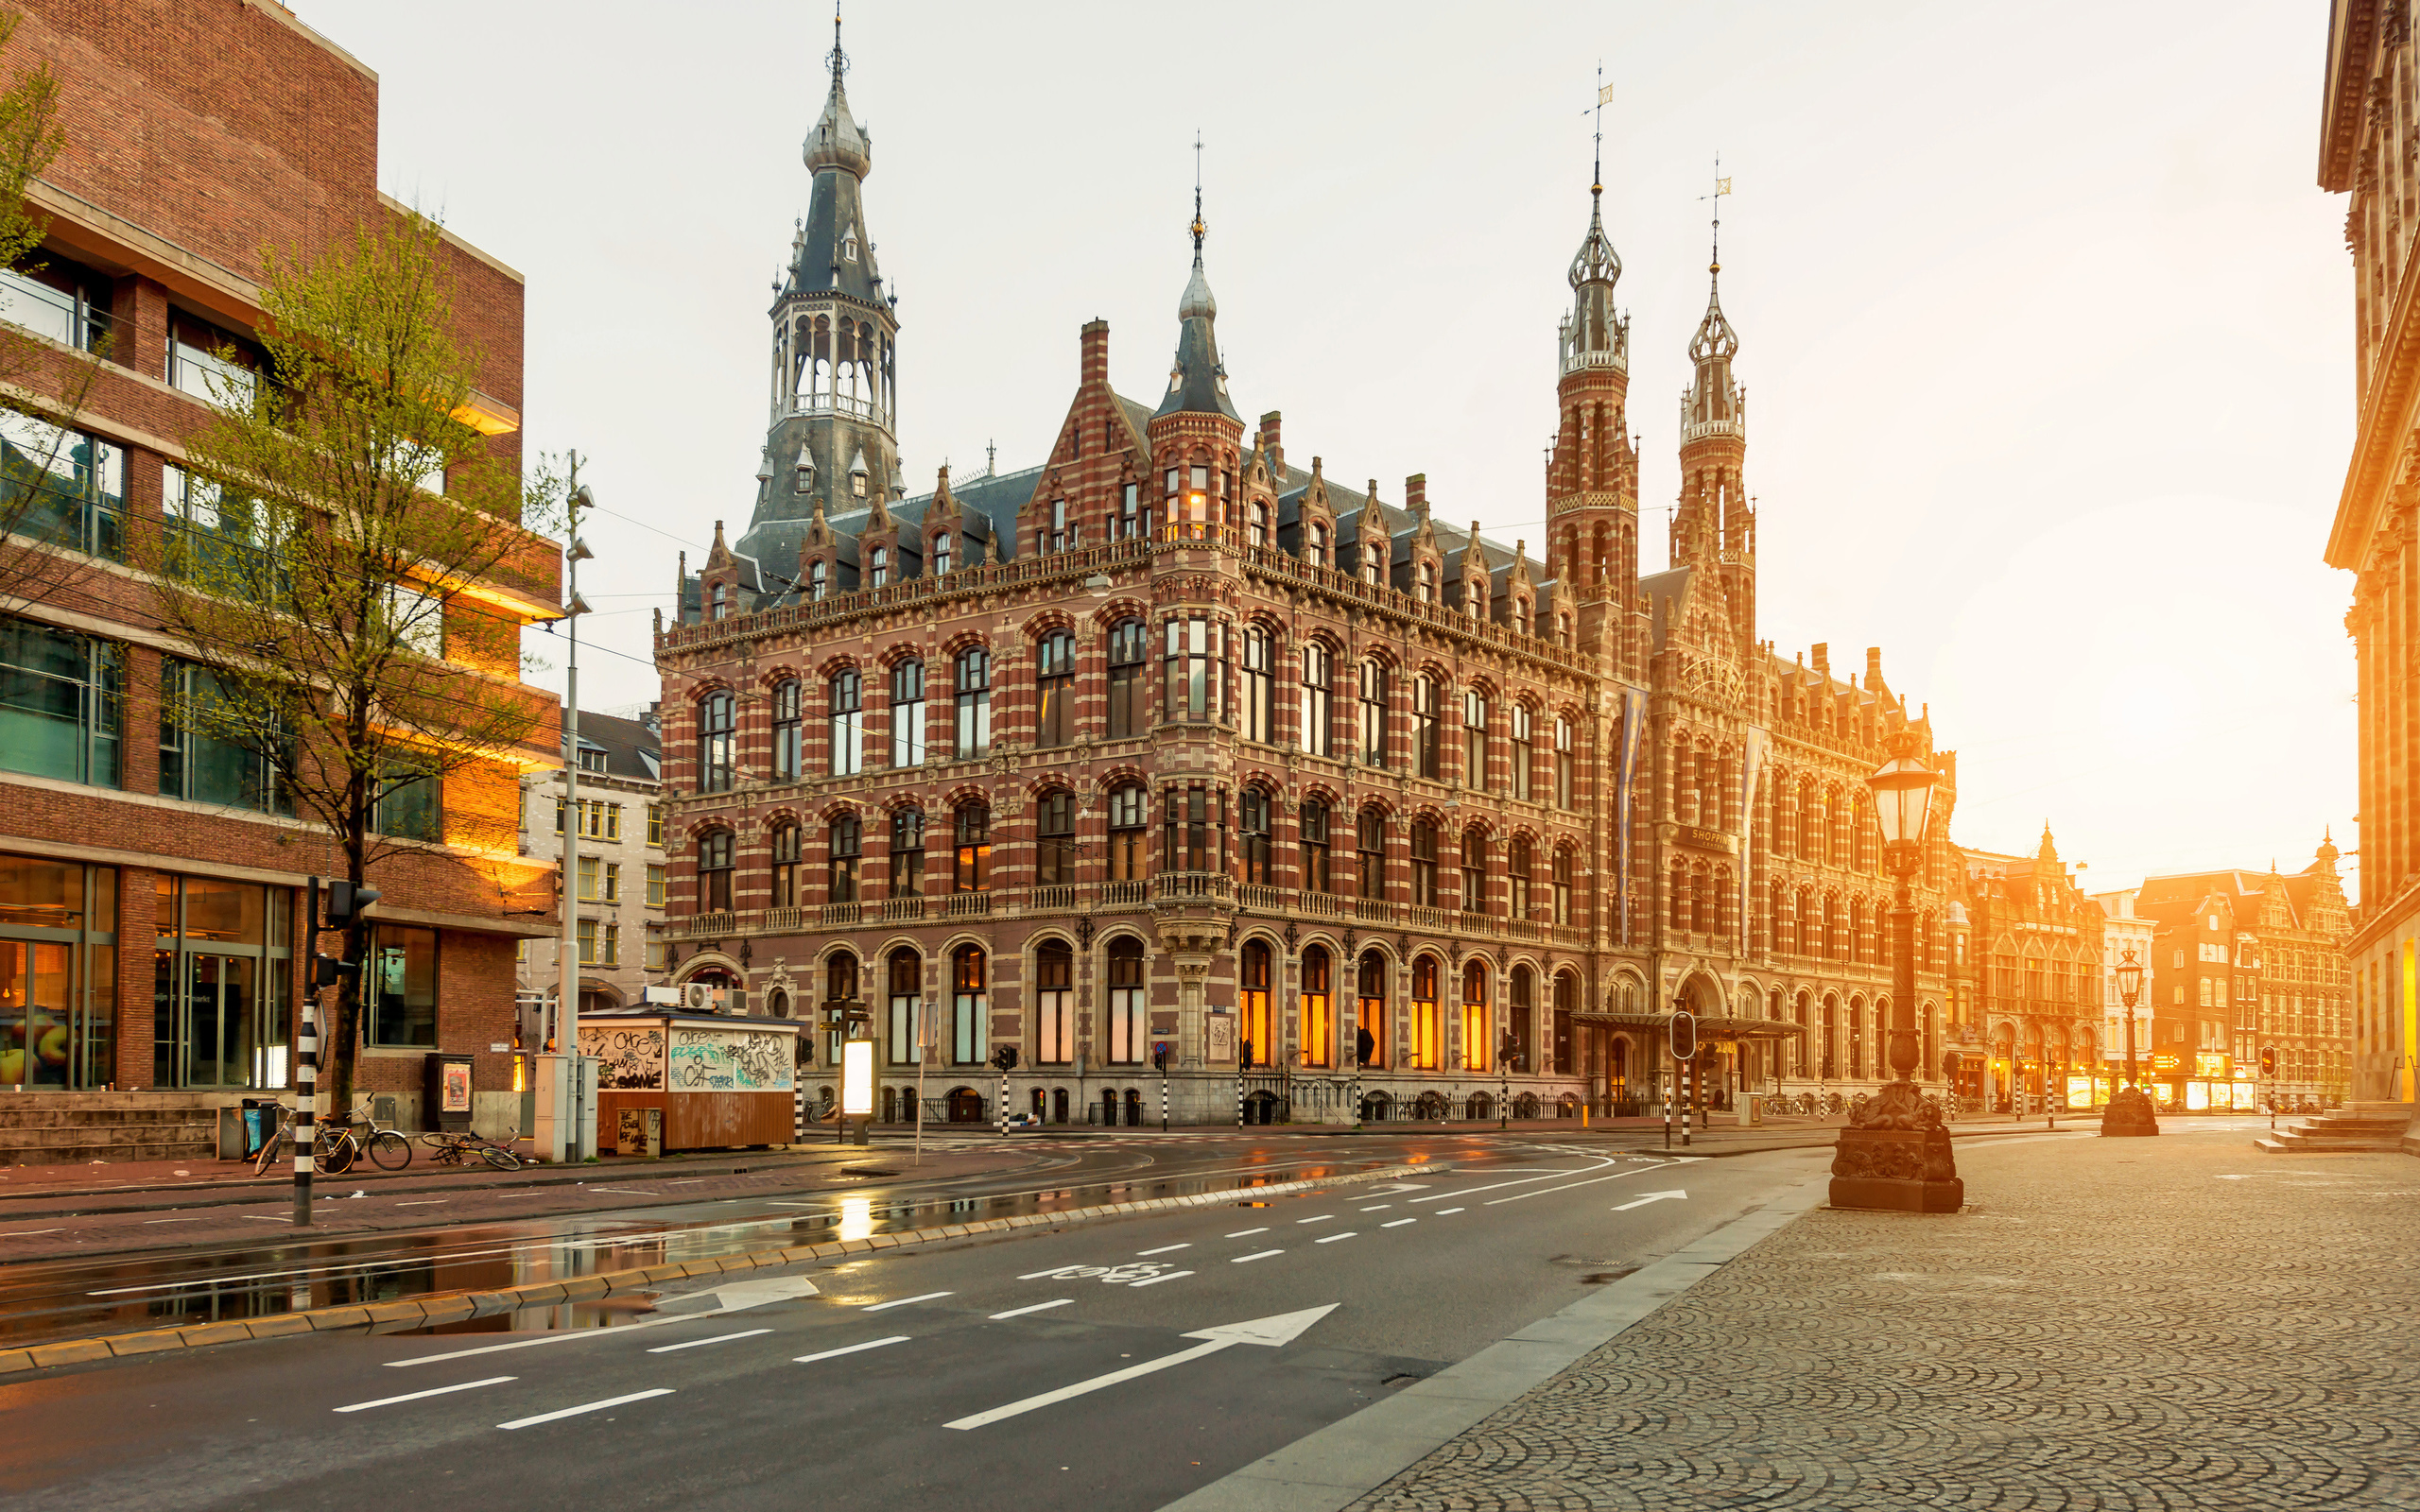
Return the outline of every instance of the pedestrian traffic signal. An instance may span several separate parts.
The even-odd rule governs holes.
[[[324,923],[320,926],[329,930],[347,929],[357,916],[383,896],[378,889],[343,881],[330,881],[324,886]]]
[[[337,985],[345,978],[357,978],[361,972],[360,963],[332,957],[315,953],[311,958],[308,987],[313,990]]]

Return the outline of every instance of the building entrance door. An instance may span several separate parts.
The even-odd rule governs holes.
[[[185,955],[186,984],[182,999],[183,1022],[180,1027],[181,1085],[192,1088],[243,1088],[251,1085],[252,1051],[255,1038],[256,958],[197,953]]]
[[[80,1062],[82,1027],[73,1011],[72,948],[66,944],[0,939],[0,1090],[69,1087],[71,1067]]]

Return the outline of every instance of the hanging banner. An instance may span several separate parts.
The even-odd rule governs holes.
[[[1617,831],[1616,892],[1619,901],[1621,938],[1626,945],[1631,940],[1631,892],[1633,869],[1631,861],[1633,799],[1632,795],[1647,706],[1646,691],[1625,687],[1622,696],[1621,727],[1616,737],[1620,747],[1615,799]]]
[[[1738,798],[1741,817],[1738,913],[1743,946],[1750,936],[1753,860],[1755,814],[1754,800],[1760,773],[1771,743],[1767,730],[1753,726],[1745,731],[1741,773],[1741,786]]]

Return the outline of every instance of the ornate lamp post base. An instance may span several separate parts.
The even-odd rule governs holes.
[[[2139,1087],[2129,1086],[2114,1094],[2106,1108],[2100,1133],[2105,1137],[2134,1137],[2159,1135],[2153,1102]]]
[[[1956,1171],[1950,1137],[1938,1112],[1910,1082],[1892,1082],[1855,1114],[1837,1143],[1828,1197],[1832,1207],[1936,1213],[1957,1212],[1963,1204],[1963,1185]]]

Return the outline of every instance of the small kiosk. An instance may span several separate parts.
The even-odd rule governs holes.
[[[645,1148],[648,1153],[785,1144],[794,1140],[795,1062],[799,1023],[786,1020],[751,1019],[645,1005],[586,1012],[580,1017],[579,1052],[598,1059],[598,1139],[614,1148]]]

